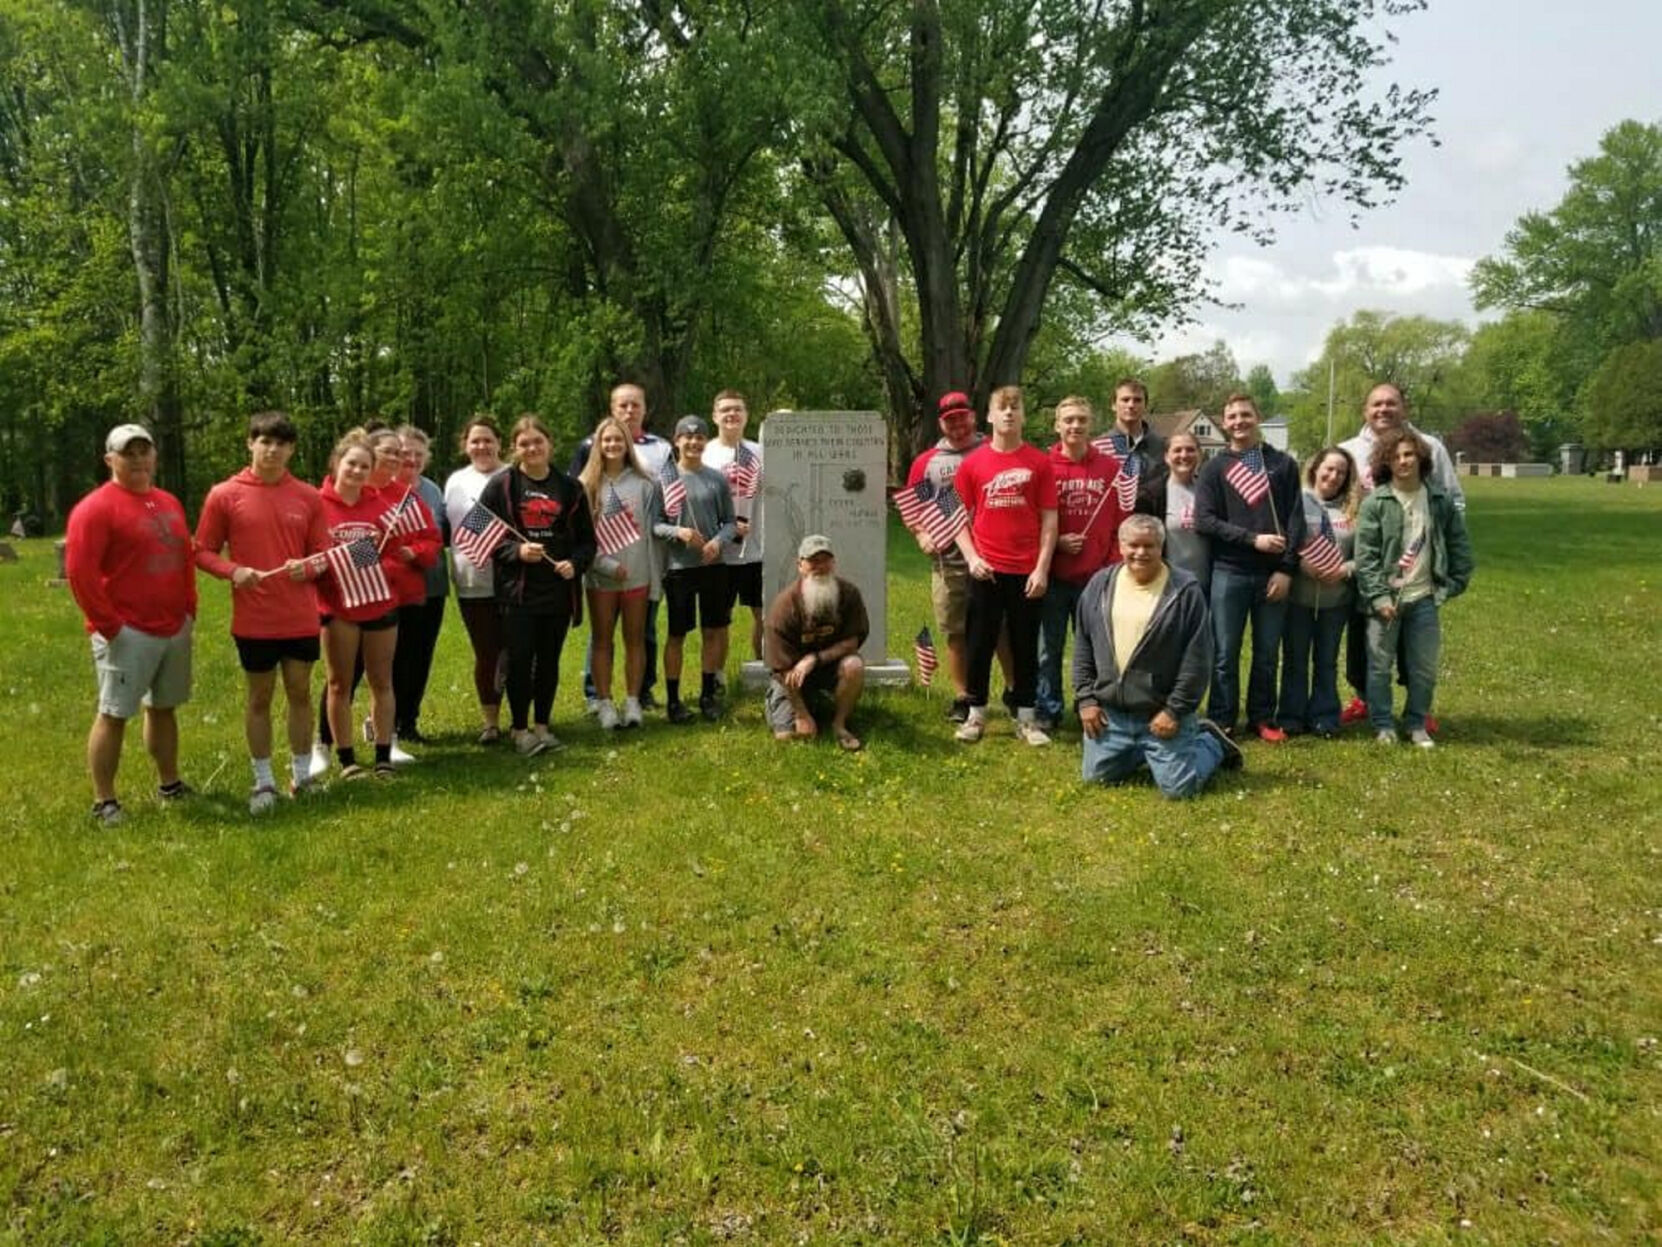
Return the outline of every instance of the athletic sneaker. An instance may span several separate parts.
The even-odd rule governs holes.
[[[1360,697],[1353,697],[1349,703],[1342,710],[1340,716],[1340,725],[1346,725],[1364,721],[1368,716],[1366,701]]]
[[[340,773],[341,780],[349,782],[363,780],[370,777],[370,770],[359,763],[352,763],[343,767]]]
[[[125,820],[125,813],[118,800],[112,798],[94,802],[91,811],[91,818],[103,827],[113,827],[122,824]]]
[[[1218,743],[1222,751],[1220,767],[1225,770],[1238,770],[1243,766],[1244,760],[1243,752],[1230,736],[1216,723],[1210,719],[1200,718],[1197,724],[1200,730]]]
[[[1410,741],[1419,748],[1428,750],[1435,748],[1435,743],[1429,732],[1423,727],[1410,732]]]
[[[1052,743],[1051,738],[1043,729],[1030,711],[1018,712],[1015,728],[1017,738],[1030,746],[1037,747],[1046,746]]]
[[[165,802],[178,801],[195,795],[195,790],[184,781],[180,779],[158,787],[157,792],[158,798]]]
[[[375,763],[373,771],[374,778],[381,780],[391,779],[395,776],[396,770],[394,764],[391,760],[379,760]]]
[[[1396,732],[1390,729],[1381,729],[1376,734],[1375,739],[1377,744],[1395,746],[1398,742],[1398,738]]]
[[[666,715],[670,723],[678,725],[693,723],[697,717],[694,712],[678,700],[667,707]]]
[[[328,774],[333,762],[333,754],[328,746],[320,742],[314,745],[311,756],[310,777],[314,782]]]
[[[566,747],[561,740],[544,727],[534,727],[533,731],[543,745],[545,750],[557,752],[562,750]]]
[[[949,705],[946,712],[946,717],[949,721],[961,724],[967,719],[970,708],[968,700],[962,697],[956,697]]]
[[[610,698],[599,702],[596,714],[599,726],[604,731],[613,731],[619,726],[619,716],[616,708]]]
[[[642,726],[643,707],[637,698],[626,698],[620,720],[620,726],[624,728],[638,728]]]
[[[476,743],[482,746],[488,746],[498,743],[501,738],[501,731],[498,727],[487,725],[482,728],[476,739]]]
[[[398,739],[396,736],[392,743],[390,757],[393,764],[401,766],[413,763],[417,760],[415,756],[410,754],[400,746]]]
[[[268,813],[274,809],[278,798],[277,790],[273,786],[262,784],[254,789],[249,800],[249,811],[251,815],[260,815]]]
[[[702,695],[699,701],[699,712],[706,721],[715,722],[721,718],[721,710],[720,703],[714,695]]]
[[[970,707],[965,720],[954,734],[957,741],[968,743],[980,742],[984,734],[986,723],[986,712],[984,707]]]
[[[530,731],[520,731],[514,733],[514,745],[517,752],[524,757],[531,757],[536,756],[546,751],[548,746],[544,740]]]
[[[600,700],[594,697],[585,698],[584,711],[585,716],[593,717],[598,715],[601,704]]]
[[[319,784],[309,777],[303,782],[291,781],[289,787],[289,794],[291,798],[296,800],[308,798],[316,794],[321,790]]]
[[[655,695],[651,689],[644,689],[641,693],[638,700],[643,710],[652,710],[658,708],[659,703]]]
[[[1263,722],[1251,726],[1250,730],[1263,742],[1274,744],[1285,743],[1288,738],[1287,733],[1279,727],[1271,723]]]

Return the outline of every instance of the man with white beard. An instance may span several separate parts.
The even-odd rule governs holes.
[[[772,674],[766,697],[766,715],[776,740],[808,739],[819,735],[812,699],[829,696],[832,702],[831,731],[841,749],[852,752],[862,748],[862,741],[848,728],[848,719],[863,689],[864,667],[859,651],[869,632],[868,616],[858,587],[835,575],[835,555],[828,537],[813,534],[802,539],[798,552],[799,578],[776,597],[767,611],[763,655]]]

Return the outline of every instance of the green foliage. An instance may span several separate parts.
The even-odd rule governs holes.
[[[1583,393],[1586,432],[1592,444],[1604,448],[1646,451],[1662,449],[1662,339],[1627,344],[1612,351],[1590,378]]]
[[[446,620],[424,724],[439,740],[387,784],[339,786],[252,824],[225,585],[204,582],[195,698],[182,712],[183,762],[201,797],[161,807],[135,730],[120,777],[132,819],[111,832],[89,826],[80,758],[92,698],[86,643],[43,541],[0,570],[7,801],[0,805],[0,1034],[6,1036],[0,1238],[22,1243],[807,1242],[1648,1242],[1661,1232],[1662,1143],[1645,1108],[1662,1100],[1654,871],[1662,740],[1620,690],[1651,658],[1656,632],[1658,491],[1561,480],[1468,482],[1478,577],[1445,612],[1438,751],[1382,750],[1363,735],[1248,749],[1247,766],[1192,803],[1166,803],[1146,784],[1100,790],[1079,784],[1076,733],[1046,751],[1017,745],[1001,715],[980,747],[953,745],[939,691],[873,693],[857,717],[868,751],[774,744],[748,695],[723,724],[605,737],[576,711],[582,634],[570,642],[555,723],[569,749],[533,763],[474,746],[470,659],[458,620]],[[928,609],[927,561],[893,533],[889,652],[904,654]]]
[[[1268,417],[1280,414],[1281,396],[1272,372],[1268,365],[1260,364],[1255,366],[1250,370],[1245,383],[1245,391],[1253,397],[1260,412]]]
[[[1220,415],[1229,395],[1245,388],[1234,355],[1224,342],[1218,341],[1204,353],[1186,355],[1157,364],[1147,371],[1146,382],[1149,388],[1149,406],[1151,411],[1166,412],[1200,409],[1216,417]],[[1267,414],[1273,414],[1273,409],[1260,408]]]

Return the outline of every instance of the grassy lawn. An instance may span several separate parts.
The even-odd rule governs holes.
[[[129,823],[94,831],[82,756],[93,678],[72,599],[42,585],[53,556],[43,541],[0,570],[0,774],[0,1242],[362,1242],[1642,1242],[1662,1236],[1662,784],[1662,721],[1652,686],[1662,632],[1662,491],[1557,479],[1469,482],[1477,578],[1445,615],[1441,749],[1383,751],[1360,730],[1338,742],[1248,747],[1247,767],[1187,806],[1164,803],[1150,787],[1081,788],[1076,733],[1046,752],[1017,746],[1003,717],[976,748],[952,743],[940,693],[882,693],[857,720],[869,751],[772,744],[752,697],[721,724],[611,737],[575,720],[578,638],[555,718],[568,750],[530,762],[476,748],[463,629],[447,618],[425,724],[442,739],[395,782],[338,788],[252,824],[225,585],[204,579],[196,699],[182,714],[185,772],[204,794],[164,810],[134,733],[121,776]],[[907,540],[892,541],[890,652],[903,656],[927,613],[927,570]]]

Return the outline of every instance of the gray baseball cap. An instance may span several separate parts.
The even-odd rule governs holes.
[[[798,554],[798,559],[807,559],[819,554],[834,554],[831,542],[828,537],[818,534],[805,536],[799,545]]]
[[[143,426],[133,423],[118,425],[108,433],[106,440],[106,453],[121,453],[134,441],[142,440],[154,445],[154,438]]]

